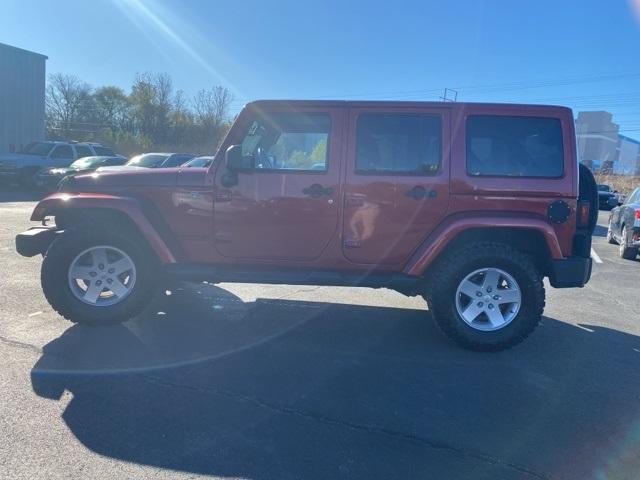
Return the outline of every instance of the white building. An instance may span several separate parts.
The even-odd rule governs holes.
[[[618,135],[619,139],[617,150],[617,158],[613,165],[613,170],[615,174],[634,175],[640,175],[640,141],[622,135]]]
[[[43,55],[0,43],[0,153],[16,151],[33,141],[39,141],[44,139],[45,92],[45,64],[47,57]]]

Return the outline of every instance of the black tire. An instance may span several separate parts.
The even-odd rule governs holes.
[[[446,255],[429,275],[426,297],[430,309],[437,324],[444,334],[464,348],[477,351],[497,351],[509,348],[519,343],[535,329],[541,318],[545,304],[545,293],[542,278],[531,258],[527,255],[505,244],[485,242],[470,245]],[[472,327],[465,322],[458,312],[456,306],[456,292],[459,284],[466,276],[479,269],[492,267],[500,269],[512,276],[519,285],[521,292],[521,304],[517,315],[506,325],[498,330],[484,331]]]
[[[638,254],[637,248],[633,247],[628,247],[629,240],[630,236],[626,224],[622,229],[620,237],[619,248],[619,255],[622,259],[631,260],[635,260]]]
[[[617,243],[614,237],[613,232],[611,228],[611,219],[610,217],[608,224],[606,239],[609,244],[613,244],[613,245],[617,244]]]
[[[588,229],[592,235],[596,227],[598,218],[599,202],[597,184],[592,172],[583,164],[579,164],[579,201],[588,201],[590,204],[590,213]]]
[[[158,290],[159,266],[157,259],[149,250],[148,246],[138,235],[118,231],[118,229],[107,230],[100,226],[84,225],[64,231],[49,247],[44,258],[41,271],[41,285],[46,298],[55,311],[71,322],[94,326],[102,326],[116,324],[126,321],[141,313],[150,302]],[[118,248],[130,257],[136,268],[136,280],[130,293],[119,303],[107,306],[90,305],[78,299],[71,290],[68,279],[68,273],[71,263],[76,256],[88,248],[100,245],[105,245]]]

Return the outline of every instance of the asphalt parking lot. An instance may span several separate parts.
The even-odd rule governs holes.
[[[593,248],[602,262],[595,265],[591,282],[583,289],[547,290],[547,306],[541,327],[521,345],[504,353],[482,354],[461,350],[437,333],[421,298],[407,298],[391,291],[348,288],[190,284],[158,299],[148,313],[121,326],[98,328],[74,326],[52,312],[41,292],[39,282],[40,258],[25,259],[15,254],[13,235],[30,225],[29,216],[35,203],[27,194],[0,191],[0,478],[193,478],[201,476],[256,479],[415,478],[529,479],[533,478],[640,479],[640,263],[618,259],[617,248],[604,241],[607,212],[601,212]]]

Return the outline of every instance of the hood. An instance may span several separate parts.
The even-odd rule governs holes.
[[[15,153],[8,153],[6,154],[0,154],[0,164],[11,165],[15,165],[28,164],[32,162],[39,162],[45,159],[46,157],[38,155],[23,154]]]
[[[177,178],[179,173],[179,169],[155,169],[131,167],[103,167],[91,173],[82,173],[65,178],[63,189],[73,191],[101,191],[106,189],[124,187],[174,187],[177,183]]]
[[[122,165],[112,166],[100,167],[95,171],[100,172],[114,172],[123,171],[127,172],[138,171],[147,171],[151,169],[144,167]]]

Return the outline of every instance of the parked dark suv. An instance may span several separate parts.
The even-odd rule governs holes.
[[[599,203],[594,177],[577,163],[572,110],[553,106],[444,103],[317,101],[258,101],[245,106],[208,168],[146,169],[76,176],[64,183],[63,190],[42,200],[33,211],[32,221],[56,220],[16,236],[17,250],[26,257],[43,252],[42,287],[51,306],[70,321],[96,325],[126,321],[143,310],[159,287],[174,279],[391,288],[407,295],[422,295],[441,330],[461,345],[478,351],[508,348],[525,338],[539,323],[545,303],[544,276],[556,288],[584,286],[591,274],[590,246]]]

